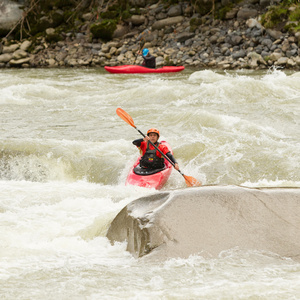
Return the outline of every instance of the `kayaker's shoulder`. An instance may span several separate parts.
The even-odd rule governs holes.
[[[164,141],[161,141],[159,142],[161,146],[167,150],[168,150],[167,153],[168,151],[172,152],[172,148],[171,147],[168,143],[169,142],[162,140]]]

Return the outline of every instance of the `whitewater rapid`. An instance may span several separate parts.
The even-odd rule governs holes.
[[[115,112],[119,106],[131,115],[137,127],[144,133],[151,127],[159,127],[161,139],[168,141],[183,172],[200,180],[206,185],[238,185],[250,187],[300,187],[300,84],[300,73],[271,70],[264,72],[245,71],[221,72],[206,70],[187,70],[177,74],[119,75],[106,73],[99,69],[2,69],[0,73],[0,264],[0,299],[240,299],[300,299],[299,281],[300,269],[299,263],[274,253],[234,248],[223,252],[216,258],[203,258],[200,253],[186,259],[174,258],[158,263],[148,262],[133,258],[126,250],[126,243],[111,244],[105,236],[111,221],[125,205],[140,197],[156,194],[157,191],[125,185],[125,178],[139,151],[132,144],[132,140],[140,137],[136,130],[119,118]],[[173,172],[163,191],[187,189],[184,180],[178,172]]]

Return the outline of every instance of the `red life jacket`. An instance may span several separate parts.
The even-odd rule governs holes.
[[[155,148],[151,150],[150,148],[150,144],[148,141],[146,150],[144,154],[140,160],[140,164],[142,168],[143,167],[154,169],[159,169],[164,168],[164,159],[163,157],[159,157],[157,156],[157,152],[159,153]],[[159,148],[159,143],[156,144],[157,148]]]

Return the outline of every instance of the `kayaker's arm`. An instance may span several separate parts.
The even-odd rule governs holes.
[[[137,139],[132,142],[135,146],[140,147],[142,142],[145,140],[142,138],[141,139]]]
[[[167,154],[166,152],[166,156],[174,163],[176,171],[177,170],[179,170],[179,166],[177,162],[176,161],[176,160],[172,154],[170,153],[172,152],[168,152]]]

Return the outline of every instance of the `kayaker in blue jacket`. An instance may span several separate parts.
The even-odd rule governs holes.
[[[152,128],[147,131],[147,134],[143,140],[143,138],[139,139],[133,141],[133,144],[138,147],[141,151],[142,157],[140,161],[140,166],[146,168],[155,169],[159,169],[164,167],[164,159],[162,156],[162,154],[153,147],[149,141],[150,141],[163,153],[174,163],[174,168],[179,171],[179,166],[172,154],[166,146],[158,142],[159,136],[159,132],[156,128]]]
[[[156,68],[156,58],[154,56],[150,55],[149,49],[146,48],[142,50],[143,51],[138,53],[143,55],[142,56],[144,60],[142,64],[142,66],[149,68]]]

